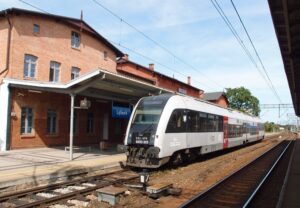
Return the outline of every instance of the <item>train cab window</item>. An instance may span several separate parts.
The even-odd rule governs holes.
[[[186,117],[185,113],[183,109],[177,109],[172,112],[172,113],[167,126],[166,133],[174,133],[185,132],[186,130]]]

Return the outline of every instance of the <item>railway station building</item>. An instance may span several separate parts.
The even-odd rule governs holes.
[[[204,93],[203,98],[203,100],[211,102],[223,107],[227,108],[229,106],[229,102],[225,93],[223,92],[211,92],[209,93]]]
[[[20,9],[12,8],[0,12],[0,150],[7,150],[25,148],[63,146],[68,146],[70,142],[81,147],[91,145],[114,146],[123,142],[128,121],[132,108],[141,97],[166,93],[182,93],[199,98],[203,95],[203,91],[192,86],[188,83],[184,83],[155,71],[152,64],[149,68],[129,61],[128,55],[124,54],[85,22],[82,18],[78,19]]]

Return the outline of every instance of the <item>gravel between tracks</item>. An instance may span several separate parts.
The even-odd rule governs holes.
[[[203,157],[203,159],[183,167],[161,170],[154,173],[150,176],[150,184],[155,184],[165,182],[173,183],[173,186],[177,188],[182,188],[182,193],[179,197],[169,196],[160,198],[156,200],[150,198],[135,190],[130,190],[130,195],[122,197],[118,206],[116,207],[155,207],[159,208],[166,207],[177,207],[201,191],[203,191],[217,182],[243,166],[260,155],[264,152],[284,139],[294,137],[294,134],[283,133],[280,138],[277,134],[267,138],[261,142],[241,148],[230,151],[225,153]],[[89,207],[111,207],[107,204],[93,201]]]
[[[223,152],[206,156],[191,164],[181,167],[176,168],[162,169],[151,174],[150,179],[150,185],[164,182],[172,183],[175,188],[182,188],[182,193],[179,197],[171,196],[161,197],[156,200],[150,198],[139,191],[134,189],[130,189],[126,196],[122,196],[119,204],[113,207],[131,207],[129,208],[148,207],[162,208],[169,207],[177,207],[181,204],[200,192],[203,191],[217,182],[248,163],[260,155],[268,149],[280,142],[283,139],[296,137],[292,134],[284,133],[281,136],[277,135],[270,136],[261,142],[246,146],[242,148],[238,148],[225,152]],[[92,208],[99,207],[112,207],[106,203],[98,202],[95,196],[90,195],[91,202],[89,203],[88,207]],[[76,207],[83,207],[78,204]]]

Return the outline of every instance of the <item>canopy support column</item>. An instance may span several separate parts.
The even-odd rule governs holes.
[[[71,99],[70,114],[70,131],[69,136],[70,134],[69,149],[69,158],[72,162],[73,158],[73,141],[74,133],[73,135],[74,125],[74,111],[75,107],[74,106],[75,94],[70,94]]]

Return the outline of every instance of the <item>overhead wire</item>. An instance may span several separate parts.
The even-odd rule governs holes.
[[[50,13],[38,7],[23,0],[18,0],[21,2],[36,9],[48,14],[50,14]]]
[[[252,39],[249,34],[247,29],[246,28],[244,23],[233,1],[234,0],[231,0],[231,3],[236,13],[243,28],[248,38],[255,53],[261,65],[263,70],[264,70],[265,74],[271,85],[275,93],[277,98],[280,102],[280,103],[282,102],[279,95],[278,94],[272,82],[264,65],[261,59],[253,42]]]
[[[125,49],[132,52],[133,53],[144,58],[145,59],[149,60],[169,70],[181,75],[182,76],[186,78],[188,77],[188,76],[179,71],[164,64],[160,62],[137,51],[121,44],[120,42],[118,43],[114,41],[107,39],[108,41]],[[50,13],[38,7],[23,0],[19,0],[19,1],[36,9],[45,13],[50,14]],[[204,85],[209,88],[212,89],[209,85],[206,84],[195,79],[193,79],[193,81],[198,83],[202,85]],[[120,21],[123,22],[123,20]]]
[[[169,70],[181,75],[182,76],[186,78],[187,78],[187,75],[186,75],[179,71],[158,61],[139,52],[138,52],[135,50],[121,44],[111,40],[108,41],[111,42],[116,45],[118,45],[118,46],[123,48],[139,56],[143,57],[143,58],[153,62]],[[205,86],[212,89],[211,87],[204,83],[197,80],[193,80],[195,79],[192,80],[202,85],[206,85]]]
[[[265,76],[263,72],[258,66],[255,60],[248,49],[239,35],[225,13],[222,8],[217,1],[218,0],[210,0],[212,4],[219,14],[223,20],[234,36],[239,44],[242,48],[245,53],[253,64],[257,70],[268,86],[277,99],[279,98],[280,103],[281,101],[279,97],[277,97],[277,92],[275,91],[274,90],[271,84]]]
[[[199,70],[195,67],[179,57],[169,49],[164,46],[157,41],[152,38],[139,29],[133,25],[131,24],[123,18],[122,18],[114,12],[107,7],[102,4],[97,0],[92,0],[92,1],[105,10],[113,16],[121,21],[143,36],[143,37],[147,39],[151,42],[156,45],[163,50],[172,56],[185,65],[189,67],[200,74],[204,76],[216,85],[224,89],[224,87],[214,80],[212,79],[204,73]]]

